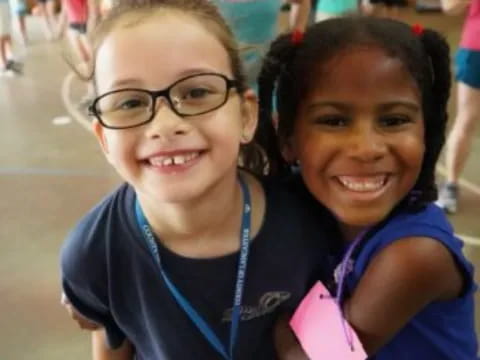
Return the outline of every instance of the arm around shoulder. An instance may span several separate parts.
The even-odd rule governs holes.
[[[295,335],[289,325],[289,321],[292,314],[284,314],[280,316],[275,325],[274,332],[274,341],[277,353],[278,360],[308,360],[308,357],[303,350]]]
[[[97,229],[95,217],[86,216],[75,228],[66,239],[61,251],[61,266],[62,286],[65,297],[63,303],[68,305],[74,312],[70,313],[74,320],[81,319],[80,325],[86,321],[104,328],[108,331],[110,345],[116,347],[120,346],[125,336],[110,313],[110,304],[108,296],[108,284],[105,243],[102,228]]]
[[[134,360],[134,351],[133,347],[129,341],[125,339],[120,347],[116,349],[112,349],[108,347],[107,342],[106,335],[104,330],[97,330],[92,333],[92,360]]]
[[[442,301],[452,299],[460,295],[463,287],[463,277],[448,249],[436,240],[424,237],[412,237],[398,240],[385,247],[371,261],[349,300],[345,302],[344,308],[347,319],[356,331],[368,354],[374,354],[387,343],[418,313],[429,304],[435,301]]]

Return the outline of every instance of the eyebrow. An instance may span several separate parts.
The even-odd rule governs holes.
[[[377,108],[382,111],[387,111],[393,108],[401,106],[409,109],[416,112],[420,111],[421,107],[417,103],[410,101],[394,101],[390,102],[384,103],[378,105]],[[307,106],[307,111],[313,110],[314,108],[323,107],[332,107],[344,111],[348,111],[352,107],[347,104],[342,102],[332,101],[319,101],[321,102],[316,102]]]
[[[183,78],[192,75],[200,74],[205,73],[216,73],[224,75],[230,78],[232,76],[227,75],[222,71],[217,70],[209,68],[192,68],[186,70],[179,73],[175,80],[171,82],[172,83],[166,86],[166,87]],[[109,88],[130,87],[135,86],[139,86],[143,85],[143,81],[137,78],[123,78],[125,79],[116,80],[110,84]]]
[[[142,83],[139,79],[131,78],[124,78],[126,79],[116,80],[110,84],[109,88],[111,89],[125,87],[132,87],[141,85]]]

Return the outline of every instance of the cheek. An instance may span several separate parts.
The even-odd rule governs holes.
[[[108,152],[107,156],[110,162],[113,165],[118,168],[127,167],[136,159],[136,150],[135,143],[131,137],[125,136],[118,131],[118,133],[106,137],[107,144],[108,148]]]
[[[229,116],[225,114],[218,114],[218,117],[202,124],[202,128],[200,130],[204,136],[211,139],[215,143],[220,145],[220,148],[237,148],[240,144],[243,131],[242,119],[237,110],[237,116]]]
[[[324,166],[329,153],[331,152],[331,148],[329,139],[322,136],[322,134],[309,127],[298,127],[295,132],[293,140],[293,151],[295,160],[299,160],[303,169],[304,167],[307,172],[315,171]]]
[[[414,171],[417,177],[420,172],[423,162],[425,151],[425,146],[423,137],[423,133],[419,134],[413,135],[409,137],[404,137],[401,142],[402,152],[402,157],[408,168],[412,169],[412,176]]]

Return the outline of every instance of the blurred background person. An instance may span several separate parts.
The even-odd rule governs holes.
[[[279,19],[281,7],[285,3],[281,0],[213,0],[231,28],[242,51],[242,56],[247,76],[248,84],[251,88],[256,89],[256,83],[263,59],[264,55],[268,49],[270,44],[277,36],[279,32]],[[302,34],[308,24],[311,6],[311,0],[289,0],[290,6],[289,30],[296,31]]]
[[[371,8],[370,7],[372,14],[379,16],[392,18],[393,19],[400,19],[400,8],[407,6],[408,4],[407,0],[369,0]]]
[[[27,5],[25,0],[10,0],[10,8],[13,20],[14,19],[20,40],[23,46],[27,46],[28,39],[26,25],[26,18],[28,11]]]
[[[10,6],[8,0],[0,0],[0,76],[13,76],[17,75],[22,74],[22,69],[23,65],[15,60],[13,56],[12,44],[11,27],[11,13]]]
[[[316,22],[343,15],[343,14],[356,11],[358,8],[358,0],[318,0],[317,5],[316,3],[315,20]]]
[[[458,181],[471,149],[472,141],[475,134],[475,129],[480,119],[480,0],[442,0],[442,7],[448,14],[458,14],[467,10],[460,43],[455,60],[455,71],[457,83],[457,113],[447,141],[446,154],[446,166],[447,172],[446,183],[441,189],[438,204],[448,213],[456,213],[458,202]]]
[[[39,15],[43,18],[45,36],[48,40],[52,40],[54,37],[54,29],[56,28],[57,24],[55,17],[56,9],[56,0],[37,0],[37,7]]]

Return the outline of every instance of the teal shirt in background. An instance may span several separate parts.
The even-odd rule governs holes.
[[[355,10],[357,7],[357,0],[319,0],[317,6],[316,11],[328,14],[336,15],[340,15],[346,12]]]
[[[263,58],[268,49],[270,44],[278,36],[278,19],[282,3],[281,0],[212,0],[217,6],[231,28],[240,46],[242,57],[247,75],[248,85],[254,89],[257,90],[256,80],[261,68]]]

